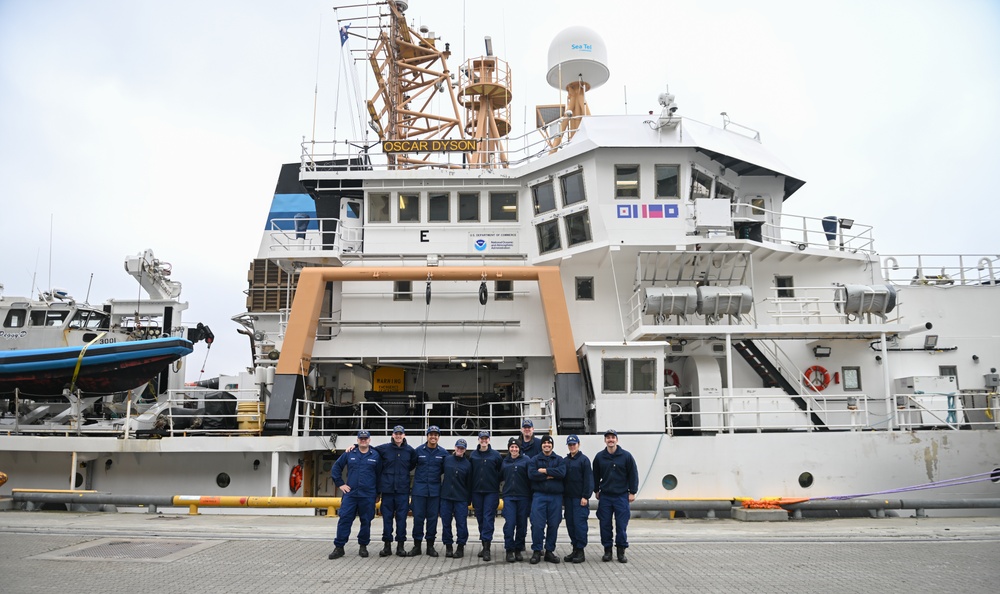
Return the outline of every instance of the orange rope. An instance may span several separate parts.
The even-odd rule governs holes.
[[[783,509],[782,505],[787,505],[804,502],[809,500],[809,498],[770,498],[766,499],[749,499],[741,501],[744,509]]]

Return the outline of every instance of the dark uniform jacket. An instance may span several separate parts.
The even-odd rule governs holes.
[[[440,446],[432,449],[426,443],[415,448],[416,464],[413,477],[412,496],[439,497],[441,490],[441,478],[443,470],[443,462],[450,454],[446,449]]]
[[[501,478],[503,485],[501,493],[504,498],[512,498],[516,497],[527,498],[531,497],[531,485],[528,475],[529,459],[520,454],[516,459],[509,456],[504,459],[501,468]]]
[[[470,505],[471,501],[471,474],[472,466],[470,461],[464,457],[457,457],[450,454],[445,459],[443,463],[443,473],[441,489],[441,498],[453,501],[463,501]]]
[[[531,459],[528,468],[528,473],[534,492],[562,495],[564,490],[565,465],[562,457],[553,453],[549,455],[540,454]],[[547,469],[547,474],[538,473],[539,468]]]
[[[610,455],[605,447],[596,455],[593,462],[594,484],[594,491],[601,494],[615,495],[634,494],[638,492],[638,473],[636,463],[632,455],[621,447],[617,447],[616,452]]]
[[[379,477],[380,493],[387,494],[408,494],[410,490],[410,474],[416,463],[415,449],[408,445],[404,437],[402,444],[398,446],[392,441],[374,448],[382,457],[382,469]]]
[[[375,497],[379,494],[378,487],[378,478],[381,472],[382,464],[382,459],[380,454],[371,447],[367,453],[361,453],[359,449],[355,449],[342,455],[333,466],[331,470],[332,479],[338,488],[348,485],[353,493],[359,496]],[[342,477],[345,467],[347,471],[347,478],[346,483]]]
[[[500,479],[500,470],[502,463],[502,456],[489,445],[486,451],[481,451],[477,448],[469,452],[468,456],[472,465],[472,493],[499,493]]]
[[[564,492],[564,497],[581,498],[589,499],[593,493],[594,477],[590,459],[579,450],[575,456],[566,455],[564,458],[565,467]]]

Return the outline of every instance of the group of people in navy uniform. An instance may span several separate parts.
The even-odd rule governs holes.
[[[531,564],[561,562],[555,551],[559,524],[565,521],[572,551],[561,560],[582,564],[588,540],[589,499],[597,495],[601,542],[604,549],[602,561],[612,561],[612,547],[617,548],[617,560],[625,564],[630,506],[638,489],[638,470],[633,456],[618,445],[617,431],[610,429],[604,433],[605,447],[591,460],[581,452],[578,435],[566,436],[567,455],[555,454],[553,436],[534,437],[533,421],[524,419],[520,437],[509,438],[506,457],[491,447],[489,431],[479,431],[477,446],[469,452],[466,439],[458,439],[451,454],[440,444],[440,428],[432,425],[427,430],[425,443],[415,448],[407,444],[404,426],[394,426],[391,441],[372,449],[368,430],[359,431],[356,446],[351,446],[334,464],[330,473],[342,496],[332,560],[343,556],[355,517],[361,521],[358,533],[359,556],[368,557],[370,527],[380,497],[383,525],[381,558],[395,553],[399,557],[440,556],[435,547],[439,517],[446,558],[463,558],[469,537],[467,508],[472,505],[478,525],[481,549],[477,557],[491,562],[496,513],[502,498],[504,560],[510,563],[524,561],[529,517],[531,526]],[[405,551],[407,512],[413,511],[412,549]]]

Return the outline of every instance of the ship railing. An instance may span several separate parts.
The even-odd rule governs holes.
[[[802,409],[794,405],[788,395],[748,390],[739,394],[687,396],[667,395],[665,400],[666,432],[670,435],[681,435],[693,431],[721,433],[791,431],[813,431],[821,429],[812,420],[813,412],[824,421],[823,429],[838,431],[855,431],[876,429],[878,405],[885,401],[860,393],[856,395],[819,398],[820,407],[816,407],[812,399],[806,399],[807,407]],[[699,410],[694,410],[696,403]]]
[[[739,202],[732,205],[732,215],[738,238],[756,239],[758,228],[761,242],[796,246],[800,251],[810,247],[855,253],[865,253],[874,254],[873,226],[861,225],[850,219],[832,216],[822,217],[811,217],[766,209],[752,203]]]
[[[339,172],[425,168],[453,170],[458,169],[498,169],[523,165],[571,145],[573,135],[570,127],[562,125],[564,121],[569,122],[572,117],[563,117],[519,136],[506,138],[506,148],[482,149],[491,143],[479,142],[476,151],[454,152],[433,151],[435,141],[441,143],[443,139],[427,140],[427,149],[409,154],[414,155],[426,155],[426,162],[413,158],[403,160],[397,156],[390,159],[390,153],[383,152],[381,142],[361,141],[324,141],[304,140],[301,144],[301,172]],[[477,159],[471,159],[470,155],[476,155]]]
[[[289,252],[316,251],[355,251],[359,249],[363,238],[363,228],[359,226],[341,225],[339,218],[323,218],[309,217],[307,218],[274,218],[269,220],[268,234],[270,238],[268,249],[270,255],[277,258],[288,257]]]
[[[438,401],[418,403],[413,410],[386,403],[362,402],[339,405],[314,401],[299,401],[296,408],[295,433],[305,436],[355,433],[363,428],[375,435],[391,435],[393,426],[402,425],[410,435],[425,435],[427,428],[436,424],[443,436],[465,436],[485,430],[497,434],[518,435],[523,419],[531,419],[539,432],[555,425],[552,401],[536,400],[517,401],[479,402]]]
[[[229,388],[223,391],[236,398],[215,400],[205,397],[211,394],[217,394],[221,391],[205,388],[185,388],[168,391],[167,397],[135,418],[135,422],[127,423],[126,439],[136,436],[137,428],[150,426],[154,429],[165,431],[170,437],[201,435],[259,435],[263,425],[265,409],[258,388],[242,389]],[[233,403],[233,413],[229,414],[218,410],[208,411],[207,402]]]
[[[970,429],[1000,429],[1000,394],[973,390],[948,393],[920,394],[896,394],[894,398],[895,408],[892,414],[896,428],[903,430],[911,430],[931,428],[940,429],[947,428],[955,430]]]
[[[873,320],[881,323],[898,322],[901,318],[887,316],[876,312],[858,313],[847,313],[845,305],[846,293],[841,286],[807,286],[785,287],[773,286],[769,288],[775,296],[763,299],[769,308],[764,311],[778,324],[830,324],[873,323]]]
[[[1000,284],[1000,255],[943,254],[939,255],[901,254],[882,256],[882,267],[884,278],[891,283],[898,285],[917,285],[946,287],[955,286],[987,286],[994,287]]]

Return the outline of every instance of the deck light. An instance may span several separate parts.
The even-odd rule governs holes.
[[[827,346],[815,346],[813,349],[814,356],[818,358],[825,357],[830,357],[832,353],[832,348]]]
[[[924,341],[923,349],[928,350],[934,350],[937,346],[939,335],[926,335]]]

